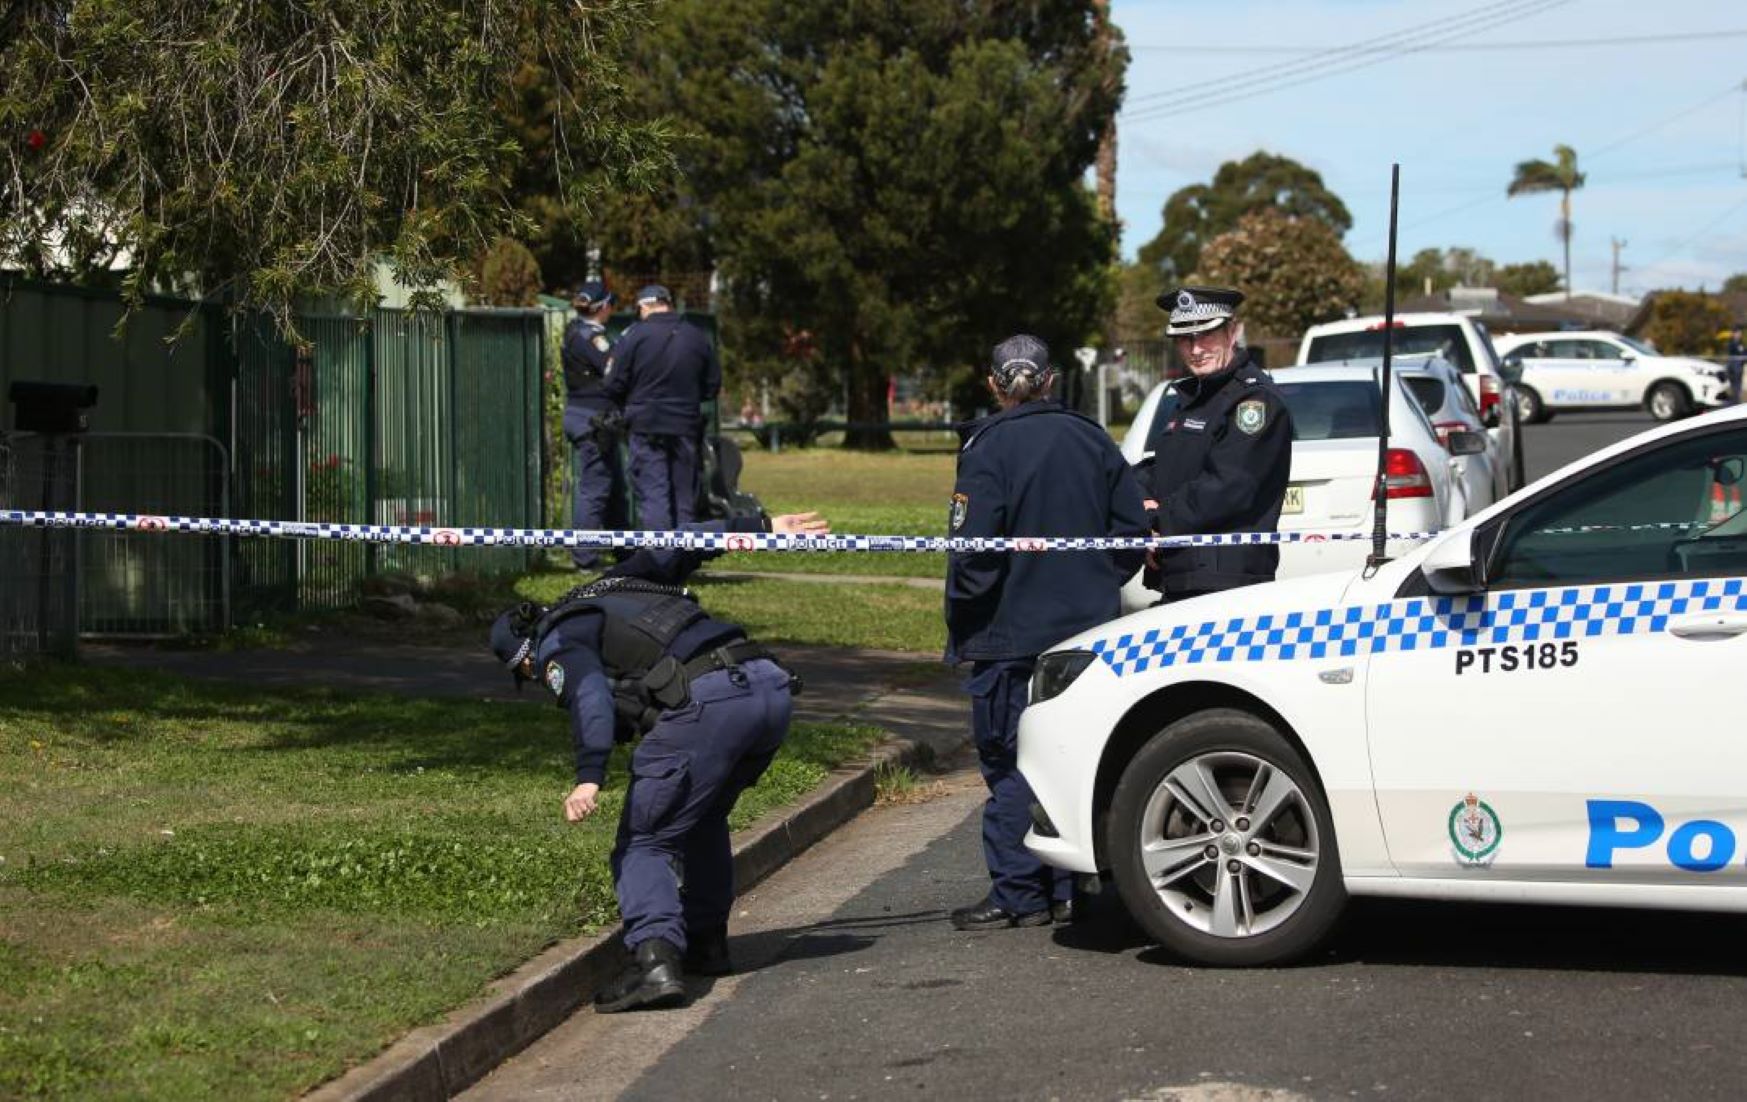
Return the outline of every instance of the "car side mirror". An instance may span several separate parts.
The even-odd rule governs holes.
[[[1520,382],[1523,374],[1523,361],[1520,353],[1512,353],[1504,357],[1500,363],[1499,372],[1502,378],[1507,382],[1514,385]]]
[[[1452,431],[1448,437],[1447,449],[1454,456],[1462,456],[1482,454],[1487,450],[1489,441],[1486,433],[1470,431]]]
[[[1737,456],[1713,462],[1713,476],[1716,483],[1721,486],[1732,487],[1740,484],[1747,473],[1747,459]]]
[[[1637,358],[1637,353],[1629,349],[1622,349],[1619,354],[1621,360],[1628,362],[1632,361]]]
[[[1463,528],[1448,534],[1433,546],[1421,564],[1421,571],[1430,589],[1438,594],[1467,594],[1483,591],[1485,587],[1483,567],[1475,559],[1472,528]]]

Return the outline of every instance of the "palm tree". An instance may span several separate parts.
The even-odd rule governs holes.
[[[1571,193],[1585,185],[1585,175],[1577,170],[1577,153],[1570,147],[1562,144],[1554,146],[1555,162],[1532,160],[1517,163],[1506,197],[1544,192],[1557,191],[1562,193],[1560,220],[1556,232],[1563,242],[1565,298],[1569,299],[1571,294],[1570,242],[1572,233],[1570,202]]]

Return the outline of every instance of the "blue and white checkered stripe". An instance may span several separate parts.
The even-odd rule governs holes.
[[[673,548],[704,551],[1029,552],[1072,550],[1126,550],[1175,547],[1369,540],[1369,533],[1239,533],[1137,537],[944,537],[873,535],[804,536],[758,533],[634,530],[554,530],[475,527],[403,526],[146,515],[142,514],[0,510],[0,526],[102,529],[135,532],[169,532],[458,547],[503,546],[619,548]],[[1436,536],[1435,532],[1389,533],[1394,541],[1420,541]]]
[[[1670,618],[1711,611],[1747,611],[1747,580],[1710,580],[1623,584],[1453,597],[1424,597],[1373,605],[1217,620],[1095,640],[1091,648],[1118,676],[1181,664],[1279,661],[1349,657],[1389,652],[1578,639],[1665,631]]]

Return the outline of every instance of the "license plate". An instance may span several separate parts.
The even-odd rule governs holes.
[[[1289,485],[1286,490],[1282,510],[1282,514],[1302,514],[1304,510],[1304,487],[1300,485]]]

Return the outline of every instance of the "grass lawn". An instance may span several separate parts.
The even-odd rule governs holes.
[[[772,514],[817,510],[825,515],[839,534],[945,535],[957,454],[904,452],[868,453],[816,448],[775,453],[748,451],[740,485],[758,496]],[[941,553],[763,552],[734,555],[717,563],[719,570],[867,574],[943,578],[946,558]]]
[[[607,862],[625,764],[616,757],[602,813],[580,827],[563,823],[559,807],[569,782],[569,742],[561,712],[533,705],[277,691],[53,665],[0,677],[0,1096],[281,1098],[300,1093],[478,993],[486,983],[555,941],[614,920]],[[797,725],[776,765],[735,810],[736,827],[816,786],[831,768],[864,752],[879,736],[870,728]]]

